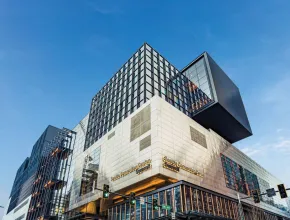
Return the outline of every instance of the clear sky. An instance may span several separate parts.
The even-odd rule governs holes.
[[[1,101],[0,116],[0,135],[1,143],[0,166],[0,205],[6,205],[17,168],[30,153],[33,145],[48,124],[72,128],[88,113],[91,99],[98,90],[141,45],[145,41],[150,44],[178,68],[183,67],[204,51],[208,51],[211,55],[239,87],[245,104],[254,135],[235,144],[290,187],[290,91],[290,1],[247,0],[241,1],[226,0],[222,1],[158,0],[135,1],[83,0],[51,0],[47,1],[31,0],[22,1],[10,0],[0,0],[0,97]]]

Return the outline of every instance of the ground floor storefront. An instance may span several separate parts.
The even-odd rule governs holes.
[[[139,200],[136,201],[136,205],[132,206],[127,202],[117,204],[109,208],[108,215],[108,220],[127,220],[132,219],[136,220],[163,219],[172,219],[172,214],[174,215],[173,219],[234,219],[232,220],[241,219],[241,215],[246,220],[258,220],[262,219],[269,220],[274,220],[287,219],[264,210],[248,206],[250,205],[244,204],[239,206],[238,201],[220,194],[216,193],[183,181],[178,182],[147,193],[141,196],[145,199],[145,204],[141,204]],[[153,210],[152,203],[153,199],[157,199],[160,205],[170,206],[169,210],[160,208],[159,210]]]
[[[175,219],[205,219],[209,220],[213,219],[222,220],[236,220],[240,219],[249,220],[284,220],[289,219],[259,208],[251,206],[245,203],[239,205],[237,200],[211,191],[184,181],[174,182],[144,193],[137,194],[135,206],[130,205],[128,201],[118,197],[112,198],[104,207],[102,200],[91,202],[80,208],[76,214],[72,214],[71,212],[67,219],[97,219],[120,220],[140,220]],[[154,211],[152,204],[154,198],[157,200],[159,205],[164,207]],[[140,196],[144,199],[144,203],[139,200]],[[130,193],[130,188],[125,190]]]

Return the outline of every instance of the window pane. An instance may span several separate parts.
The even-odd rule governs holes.
[[[182,208],[181,210],[181,201],[180,190],[180,186],[178,186],[174,188],[174,202],[175,212],[181,212]]]

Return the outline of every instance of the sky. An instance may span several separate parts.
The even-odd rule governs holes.
[[[0,205],[6,206],[17,169],[24,159],[29,156],[33,145],[44,130],[49,124],[59,127],[73,128],[89,111],[91,99],[94,95],[143,43],[147,42],[164,56],[174,65],[180,69],[206,50],[236,84],[240,90],[254,135],[235,144],[239,148],[290,187],[290,159],[290,104],[289,100],[290,74],[290,0],[269,1],[265,0],[249,1],[251,0],[238,1],[226,0],[222,1],[156,0],[137,1],[85,0],[52,0],[48,1],[30,0],[23,1],[9,0],[0,0],[0,136],[1,141],[0,168]],[[3,214],[3,208],[0,212],[0,219]]]

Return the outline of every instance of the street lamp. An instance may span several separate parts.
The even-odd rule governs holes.
[[[5,208],[2,206],[0,206],[0,208]]]

